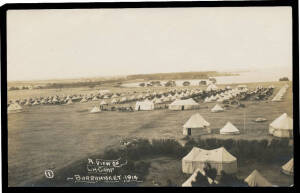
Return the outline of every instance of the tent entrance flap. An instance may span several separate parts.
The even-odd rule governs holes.
[[[182,105],[181,110],[184,110],[184,106],[183,107]]]
[[[190,135],[191,135],[191,128],[188,128],[187,130],[187,134]]]

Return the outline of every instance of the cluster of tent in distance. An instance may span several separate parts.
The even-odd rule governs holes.
[[[135,95],[136,91],[132,93],[128,92],[126,97],[126,93],[112,93],[108,90],[101,90],[95,94],[94,93],[86,94],[77,94],[65,96],[59,96],[37,97],[25,99],[12,101],[10,100],[8,103],[9,111],[12,111],[16,109],[14,104],[24,105],[24,106],[47,105],[51,105],[72,104],[75,102],[79,102],[84,103],[90,101],[97,101],[101,99],[100,106],[111,104],[123,104],[133,102],[138,102],[137,106],[139,110],[154,110],[154,104],[167,104],[173,102],[171,105],[172,110],[183,110],[188,109],[197,108],[197,104],[192,104],[193,101],[183,101],[183,99],[195,98],[199,97],[202,99],[204,96],[204,103],[213,102],[225,102],[230,100],[246,98],[248,96],[259,93],[259,96],[265,96],[270,94],[274,88],[273,84],[268,88],[264,88],[259,86],[254,90],[249,90],[246,85],[239,85],[233,89],[229,86],[224,89],[219,89],[215,84],[210,84],[206,90],[196,89],[171,89],[165,92],[161,91],[157,93],[149,90],[138,95],[139,96]],[[220,109],[214,109],[217,111]]]
[[[249,90],[246,85],[239,85],[233,89],[228,86],[224,89],[219,89],[215,84],[210,84],[205,91],[198,89],[172,89],[168,91],[156,93],[157,92],[148,92],[144,95],[140,94],[138,97],[132,96],[128,100],[124,93],[117,93],[113,94],[108,90],[100,90],[97,95],[75,96],[70,96],[59,98],[58,96],[43,98],[39,103],[37,99],[31,104],[28,99],[25,104],[29,104],[33,105],[42,104],[46,102],[55,104],[63,101],[67,104],[71,104],[76,100],[82,103],[86,102],[89,100],[98,101],[99,97],[106,98],[112,98],[111,104],[116,102],[118,97],[122,97],[120,101],[123,103],[130,101],[136,101],[135,108],[136,111],[145,110],[154,110],[156,104],[160,104],[164,102],[172,102],[167,106],[171,110],[184,110],[199,109],[201,105],[192,98],[202,97],[205,96],[204,103],[216,101],[218,102],[231,100],[237,98],[239,99],[247,93],[256,93],[260,91],[267,92],[271,89],[275,89],[273,85],[269,86],[268,89],[263,89],[263,87],[259,86],[254,90]],[[278,137],[293,137],[293,119],[289,117],[286,113],[284,113],[270,124],[269,129],[269,133]],[[195,132],[202,129],[206,129],[208,133],[211,133],[210,125],[198,112],[191,117],[183,126],[183,135],[192,135],[192,131]],[[225,126],[220,129],[220,134],[240,134],[239,129],[230,122],[227,122]],[[21,112],[23,108],[19,105],[20,101],[16,101],[8,106],[8,112]],[[103,99],[99,105],[91,109],[90,113],[98,113],[102,111],[103,107],[109,104]],[[220,104],[216,104],[210,111],[215,113],[224,111],[224,108]],[[280,94],[281,98],[288,88],[286,83],[279,91],[275,98]],[[264,118],[257,118],[255,121],[259,122],[266,121]]]

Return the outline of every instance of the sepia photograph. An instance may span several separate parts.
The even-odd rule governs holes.
[[[258,6],[228,7],[171,7],[39,9],[12,9],[6,11],[6,34],[7,106],[1,107],[7,111],[7,150],[8,187],[294,187],[294,138],[293,79],[293,10],[291,6]]]

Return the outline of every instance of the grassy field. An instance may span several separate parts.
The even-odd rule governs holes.
[[[250,101],[242,102],[247,106],[243,108],[231,108],[219,113],[211,113],[210,109],[217,103],[201,103],[201,108],[197,110],[181,111],[159,110],[144,112],[102,112],[98,114],[91,114],[87,111],[100,102],[76,103],[71,105],[49,106],[40,106],[24,107],[24,113],[8,114],[8,178],[9,186],[21,186],[27,184],[44,176],[44,170],[49,169],[56,171],[66,167],[76,161],[102,152],[107,149],[119,146],[119,141],[125,138],[140,137],[151,139],[156,138],[171,138],[179,140],[183,139],[182,126],[194,113],[200,113],[210,124],[214,134],[200,136],[203,138],[209,138],[258,139],[273,139],[268,133],[268,124],[284,112],[292,117],[292,90],[291,86],[286,94],[283,102],[274,102],[266,101],[256,102]],[[150,172],[145,185],[151,184],[153,180],[163,181],[165,186],[167,177],[179,184],[187,177],[181,175],[181,160],[169,160],[170,158],[162,157],[151,160]],[[78,88],[80,89],[56,90],[44,90],[8,91],[8,99],[34,96],[49,96],[55,93],[66,94],[89,92],[95,91],[95,89]],[[248,175],[254,168],[261,169],[270,181],[279,184],[286,185],[289,178],[282,176],[282,181],[277,178],[279,166],[262,166],[253,164],[239,167],[241,177]],[[218,135],[218,130],[225,125],[227,121],[231,121],[241,132],[241,135],[231,136]],[[113,92],[124,92],[136,90],[128,88],[102,88],[109,89]],[[274,83],[263,83],[259,85],[268,86],[272,84],[276,86],[275,94],[284,83],[278,82]],[[256,117],[264,117],[269,121],[262,123],[252,122]],[[247,84],[251,89],[258,84]],[[139,88],[138,93],[146,89]],[[244,112],[246,116],[244,128]],[[196,135],[195,139],[201,137]],[[164,88],[155,88],[159,90]]]

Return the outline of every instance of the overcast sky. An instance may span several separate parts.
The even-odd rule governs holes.
[[[274,71],[285,71],[289,77],[292,72],[292,18],[291,7],[245,7],[243,8],[183,8],[139,9],[98,9],[54,10],[28,10],[8,11],[7,32],[8,56],[7,60],[8,74],[8,80],[24,80],[70,78],[121,75],[143,73],[150,73],[212,70],[223,71],[250,70],[267,70],[268,74]]]

